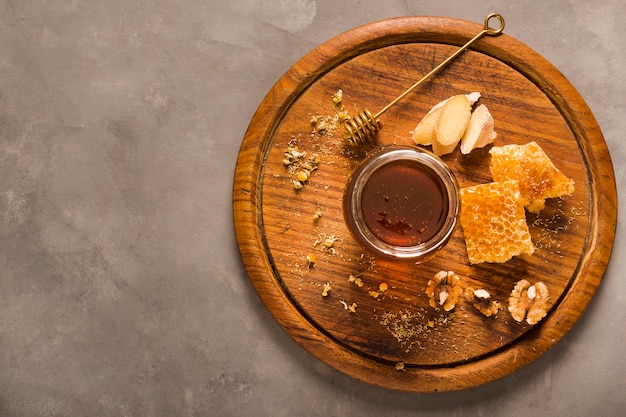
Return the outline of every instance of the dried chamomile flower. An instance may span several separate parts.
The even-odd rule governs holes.
[[[373,297],[373,298],[377,298],[380,296],[385,294],[388,289],[388,284],[384,282],[380,284],[379,283],[379,287],[377,291],[369,291],[369,295]]]
[[[342,104],[343,96],[343,92],[340,88],[332,97],[333,105],[338,106]]]
[[[319,154],[315,153],[308,158],[302,166],[303,171],[308,171],[308,172],[310,176],[310,173],[317,169],[318,166],[321,161],[321,158]]]
[[[328,250],[332,248],[333,247],[335,242],[337,239],[334,235],[326,238],[323,243],[324,248]]]
[[[315,222],[321,218],[323,214],[322,212],[322,208],[321,207],[317,207],[316,211],[313,216],[313,221]]]
[[[322,295],[323,297],[327,297],[328,296],[330,291],[331,291],[331,286],[330,282],[328,282],[324,284],[322,290]]]
[[[304,170],[297,172],[296,177],[296,178],[299,182],[303,183],[309,180],[310,176],[310,172],[305,170]]]
[[[311,124],[314,128],[313,133],[317,133],[321,135],[325,133],[326,133],[326,131],[333,128],[327,117],[323,116],[313,116],[311,120]]]
[[[356,313],[357,304],[356,303],[352,303],[350,306],[346,301],[343,300],[340,300],[340,302],[343,306],[345,310],[347,310],[351,313]]]
[[[491,300],[491,296],[485,289],[481,289],[475,290],[474,288],[468,287],[465,291],[465,299],[472,303],[474,307],[487,317],[491,317],[491,316],[496,314],[502,307],[500,303],[494,300]]]
[[[529,281],[522,279],[516,283],[509,298],[509,304],[508,309],[510,314],[516,321],[520,322],[525,319],[528,324],[533,325],[537,323],[545,317],[547,313],[549,297],[549,292],[546,285],[542,282],[538,282],[531,286]]]
[[[349,119],[349,115],[348,110],[344,109],[342,109],[336,113],[337,120],[340,122],[343,122]]]
[[[307,265],[309,269],[313,268],[316,261],[316,259],[315,254],[311,253],[310,253],[306,255]]]
[[[439,271],[434,277],[434,278],[428,281],[428,285],[426,292],[429,298],[429,303],[431,307],[436,308],[441,307],[446,311],[452,310],[456,305],[462,292],[462,288],[458,285],[460,278],[452,271]]]
[[[349,282],[353,283],[359,287],[361,287],[363,286],[363,282],[360,276],[363,273],[355,275],[351,274],[348,279]]]
[[[333,107],[335,111],[335,120],[341,123],[341,122],[345,121],[348,117],[348,111],[345,107],[343,103],[343,92],[340,88],[332,97]]]
[[[301,166],[299,171],[295,175],[295,179],[293,180],[294,188],[298,190],[302,189],[309,180],[312,172],[316,170],[321,160],[319,154],[315,153],[310,156]]]
[[[284,153],[283,164],[288,167],[298,164],[302,157],[306,156],[306,152],[299,150],[297,146],[289,144]]]

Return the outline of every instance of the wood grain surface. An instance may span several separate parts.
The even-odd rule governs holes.
[[[343,105],[351,116],[366,107],[375,113],[482,29],[482,25],[447,18],[429,17],[407,17],[372,23],[341,34],[311,51],[282,76],[261,103],[244,138],[237,163],[233,191],[234,220],[240,250],[251,281],[272,315],[292,338],[321,361],[350,376],[386,388],[418,392],[447,391],[473,387],[504,376],[533,361],[562,338],[581,315],[600,283],[611,253],[616,226],[617,200],[612,164],[602,134],[586,103],[557,69],[531,49],[505,34],[482,39],[436,76],[391,108],[380,118],[384,126],[373,141],[355,150],[345,145],[332,119],[338,114],[331,97],[339,90],[343,90]],[[502,264],[469,265],[461,227],[457,227],[449,243],[435,258],[421,265],[378,259],[365,252],[348,231],[342,207],[344,188],[352,170],[369,152],[384,144],[412,144],[410,132],[433,105],[452,95],[478,91],[494,118],[498,137],[494,145],[523,144],[535,140],[563,173],[574,180],[577,188],[572,196],[551,200],[539,215],[526,215],[536,251],[532,256],[520,256]],[[461,277],[462,287],[484,288],[506,307],[514,283],[521,279],[545,282],[551,294],[549,315],[536,326],[516,322],[504,308],[494,317],[485,317],[463,299],[451,313],[429,307],[425,290],[429,279],[440,270],[452,270]],[[463,187],[491,181],[488,147],[462,156],[459,150],[443,157]],[[283,164],[284,151],[291,144],[310,155],[318,152],[322,162],[301,191],[293,189],[294,172]],[[311,122],[312,118],[327,119],[327,128],[320,131]],[[390,288],[376,298],[371,295],[383,282]],[[363,281],[361,288],[348,279],[357,274]],[[317,262],[309,268],[306,255],[313,254]],[[326,283],[332,287],[327,297],[321,295]],[[318,209],[323,216],[313,220]]]

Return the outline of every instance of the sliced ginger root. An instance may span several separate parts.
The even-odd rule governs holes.
[[[432,144],[432,151],[435,155],[440,156],[446,155],[454,151],[458,143],[458,141],[447,145],[442,144],[439,140],[435,139]]]
[[[437,141],[435,129],[439,116],[441,112],[441,107],[437,107],[439,108],[434,108],[426,114],[422,120],[418,124],[414,130],[412,134],[414,142],[419,145],[426,145],[424,146],[432,145]]]
[[[441,113],[435,127],[438,142],[442,145],[450,145],[458,143],[462,137],[470,120],[472,107],[468,98],[464,95],[458,95],[450,98],[441,109]]]
[[[460,147],[462,154],[469,154],[472,150],[484,147],[485,146],[494,142],[497,136],[496,132],[494,130],[494,120],[487,107],[483,103],[476,108],[472,114],[465,132],[461,140],[461,145]]]
[[[459,142],[464,143],[463,148],[468,153],[473,149],[487,145],[495,140],[496,135],[493,129],[493,119],[486,106],[480,105],[473,114],[472,107],[481,96],[477,91],[466,95],[456,95],[440,102],[434,106],[430,110],[418,124],[412,133],[413,140],[418,145],[428,146],[432,144],[432,150],[435,155],[440,156],[450,153],[455,149]]]

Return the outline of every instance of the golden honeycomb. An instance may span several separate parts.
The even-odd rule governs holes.
[[[556,168],[550,159],[536,142],[531,142],[524,145],[508,145],[490,148],[491,159],[490,169],[494,181],[518,180],[523,204],[530,213],[537,213],[545,207],[545,199],[563,196],[572,194],[574,190],[574,181],[568,178]]]
[[[495,263],[506,262],[514,256],[525,254],[530,255],[534,252],[534,248],[526,221],[524,207],[520,198],[520,191],[518,182],[514,180],[487,183],[461,189],[461,207],[459,219],[463,230],[468,257],[471,264],[475,264],[484,262]]]

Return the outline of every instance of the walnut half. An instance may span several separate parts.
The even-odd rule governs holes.
[[[487,317],[494,315],[502,308],[501,304],[497,301],[491,300],[490,293],[483,289],[474,290],[476,289],[469,287],[465,291],[465,298],[474,305],[474,307]]]
[[[509,305],[508,309],[511,315],[516,321],[520,322],[525,319],[528,324],[533,325],[539,322],[546,316],[548,308],[549,294],[547,287],[543,282],[538,282],[531,286],[529,281],[522,279],[516,283],[509,298]]]
[[[462,288],[458,284],[460,280],[459,276],[452,271],[440,271],[432,279],[428,281],[428,285],[426,292],[429,298],[429,303],[431,307],[436,308],[440,306],[446,311],[452,310],[456,305],[462,292]]]

